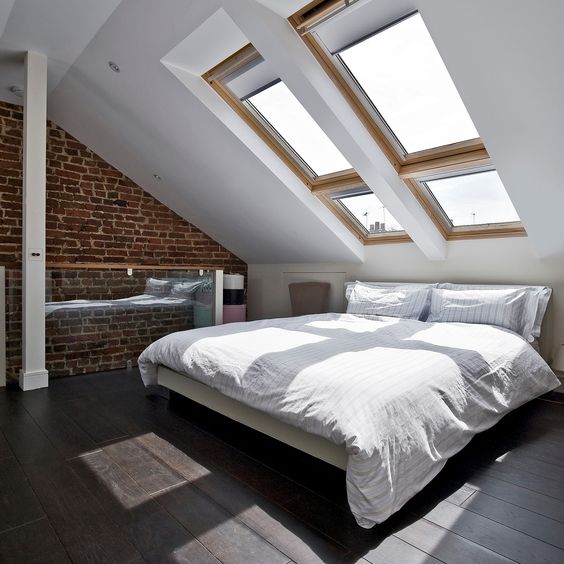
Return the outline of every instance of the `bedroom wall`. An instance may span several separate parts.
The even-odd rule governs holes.
[[[249,265],[248,296],[248,309],[249,319],[290,316],[290,305],[287,286],[288,281],[307,280],[326,280],[332,283],[333,289],[332,309],[343,311],[346,306],[341,282],[357,279],[371,281],[441,281],[502,284],[509,283],[549,285],[553,288],[553,295],[545,321],[542,339],[543,356],[550,358],[556,346],[564,342],[564,259],[540,259],[536,258],[526,237],[456,241],[448,242],[448,257],[446,261],[428,261],[412,243],[366,246],[365,262],[359,264],[341,263],[303,264]]]
[[[173,212],[54,123],[48,122],[47,157],[47,267],[54,263],[116,263],[146,265],[173,265],[223,269],[227,272],[246,274],[247,265],[227,249]],[[21,365],[21,266],[22,244],[22,141],[23,116],[21,106],[0,102],[0,264],[7,267],[7,378],[15,381]],[[64,372],[53,367],[56,359],[48,356],[47,369],[54,368],[52,374],[93,372],[99,369],[99,358],[92,355],[89,362],[84,358],[81,365],[66,367]],[[104,369],[124,367],[124,358],[132,356],[114,351],[115,359],[104,365]],[[71,360],[67,350],[57,350],[56,362]],[[123,347],[131,336],[124,333],[119,347]],[[124,325],[124,331],[132,329]]]

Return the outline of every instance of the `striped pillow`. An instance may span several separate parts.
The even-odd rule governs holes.
[[[427,322],[456,322],[493,325],[509,329],[522,335],[523,325],[523,314],[527,299],[527,293],[525,289],[473,290],[462,290],[432,289],[430,311]]]
[[[445,289],[462,291],[467,290],[490,290],[513,289],[521,289],[527,291],[527,297],[523,315],[523,325],[521,333],[529,342],[533,342],[540,337],[542,324],[552,292],[551,288],[544,286],[523,286],[501,285],[475,285],[463,284],[441,283],[439,289]]]
[[[388,316],[409,319],[419,319],[426,307],[430,288],[418,288],[414,289],[405,287],[379,288],[366,285],[357,282],[350,291],[348,299],[347,313],[368,317],[375,316]]]

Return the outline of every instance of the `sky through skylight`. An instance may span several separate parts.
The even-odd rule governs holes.
[[[403,229],[400,225],[375,195],[371,194],[366,194],[354,195],[340,198],[336,198],[342,205],[348,209],[351,213],[368,232],[375,233],[394,231],[402,231]]]
[[[434,43],[419,13],[414,15],[341,52],[340,56],[408,153],[420,151],[474,138],[479,136]]]
[[[352,168],[349,163],[283,82],[279,82],[247,99],[268,121],[294,150],[304,160],[317,176],[320,176]]]
[[[475,224],[502,223],[519,221],[519,217],[508,196],[499,176],[496,170],[441,179],[425,182],[454,226],[466,226]]]

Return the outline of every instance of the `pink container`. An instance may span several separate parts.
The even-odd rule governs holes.
[[[224,324],[236,322],[242,322],[246,321],[246,304],[240,305],[223,305],[223,322]]]

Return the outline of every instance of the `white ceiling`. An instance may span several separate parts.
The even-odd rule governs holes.
[[[0,89],[2,99],[18,103],[22,102],[9,91],[10,86],[23,86],[23,59],[26,51],[37,51],[48,55],[48,92],[52,92],[77,58],[122,0],[97,0],[93,2],[86,0],[1,0],[0,5]]]
[[[216,108],[218,101],[198,96],[197,74],[215,58],[217,63],[232,46],[221,32],[222,24],[204,24],[223,6],[229,12],[230,0],[96,0],[17,0],[0,2],[0,59],[0,99],[21,103],[6,89],[21,77],[24,50],[43,51],[49,58],[49,116],[170,207],[250,263],[362,261],[363,248],[305,188],[293,185],[257,148],[257,142],[242,131],[236,133]],[[564,223],[559,218],[564,202],[555,164],[564,152],[563,73],[558,72],[564,39],[558,25],[564,20],[564,1],[543,0],[541,11],[530,0],[400,0],[407,9],[419,9],[494,160],[539,255],[564,255]],[[305,1],[237,0],[247,10],[272,8],[271,17],[287,16]],[[194,75],[194,88],[189,88],[160,62],[178,46],[176,53]],[[332,125],[332,135],[340,136],[347,117],[328,115],[339,107],[330,100],[315,117]],[[413,203],[392,199],[391,204],[404,207],[415,220],[413,234],[419,237],[426,232]],[[376,20],[379,12],[398,6],[398,0],[374,0],[366,3]],[[208,35],[213,51],[208,50],[205,62],[193,47],[197,34]],[[282,72],[291,77],[291,65],[273,52]],[[122,73],[114,74],[106,65],[110,59],[119,63]],[[262,36],[257,27],[244,30],[246,35]],[[310,105],[315,98],[310,91],[319,83],[308,85]],[[164,177],[160,183],[153,178],[153,172]],[[303,59],[302,69],[313,63]],[[326,92],[317,92],[323,101]]]

